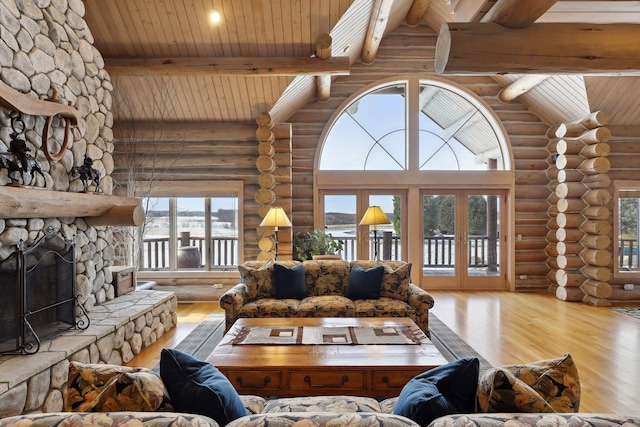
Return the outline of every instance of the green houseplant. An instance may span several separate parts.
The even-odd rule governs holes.
[[[342,240],[336,239],[324,229],[316,229],[310,232],[299,232],[294,235],[293,244],[295,249],[296,259],[302,261],[311,259],[316,255],[339,255],[344,247],[344,241]]]

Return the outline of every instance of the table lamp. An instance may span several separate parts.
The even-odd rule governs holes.
[[[377,225],[386,224],[390,224],[389,220],[383,211],[379,206],[375,205],[368,207],[366,211],[359,224],[360,225],[373,225],[374,241],[374,256],[375,260],[379,260],[378,244],[377,235]]]
[[[279,227],[292,227],[292,224],[284,211],[284,209],[280,207],[271,207],[260,224],[260,226],[268,226],[274,228],[275,240],[275,259],[278,260],[278,231]]]

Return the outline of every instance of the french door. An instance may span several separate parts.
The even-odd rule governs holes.
[[[506,192],[499,190],[446,190],[440,191],[426,190],[421,192],[422,208],[422,273],[421,284],[427,288],[480,289],[506,289],[506,280],[505,268],[507,257],[506,233],[500,229],[507,225]]]
[[[324,226],[334,237],[343,241],[344,245],[342,256],[348,261],[360,259],[402,260],[406,258],[407,242],[403,237],[407,235],[405,216],[406,208],[406,192],[401,190],[364,190],[327,192],[322,192],[321,203]],[[380,206],[389,221],[385,224],[373,225],[363,225],[359,224],[369,206]]]

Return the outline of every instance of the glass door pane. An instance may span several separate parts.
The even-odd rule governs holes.
[[[456,254],[457,216],[456,212],[457,198],[456,194],[423,194],[423,276],[445,276],[452,277],[457,274],[456,269],[457,258]]]
[[[467,275],[472,276],[486,277],[500,275],[500,220],[500,204],[498,195],[478,194],[469,194],[467,198],[467,222],[464,242],[466,246]]]
[[[357,204],[357,195],[350,194],[346,195],[324,195],[324,221],[327,231],[335,238],[344,241],[343,259],[349,261],[357,259],[357,227],[358,219],[356,218]]]
[[[402,197],[397,194],[369,195],[369,206],[380,206],[390,223],[369,226],[368,240],[369,242],[368,247],[369,259],[375,259],[376,247],[380,260],[402,260],[402,217],[401,213]]]
[[[208,253],[205,236],[205,203],[204,198],[177,198],[176,205],[177,236],[178,240],[177,251],[177,269],[204,269],[202,254]]]

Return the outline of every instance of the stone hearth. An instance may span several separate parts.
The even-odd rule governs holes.
[[[49,340],[43,340],[40,351],[34,355],[0,357],[0,418],[8,416],[34,412],[54,412],[64,410],[69,362],[124,364],[132,360],[140,351],[153,343],[177,322],[177,299],[174,293],[149,290],[138,290],[95,307],[90,313],[91,325],[87,330],[71,330]]]

